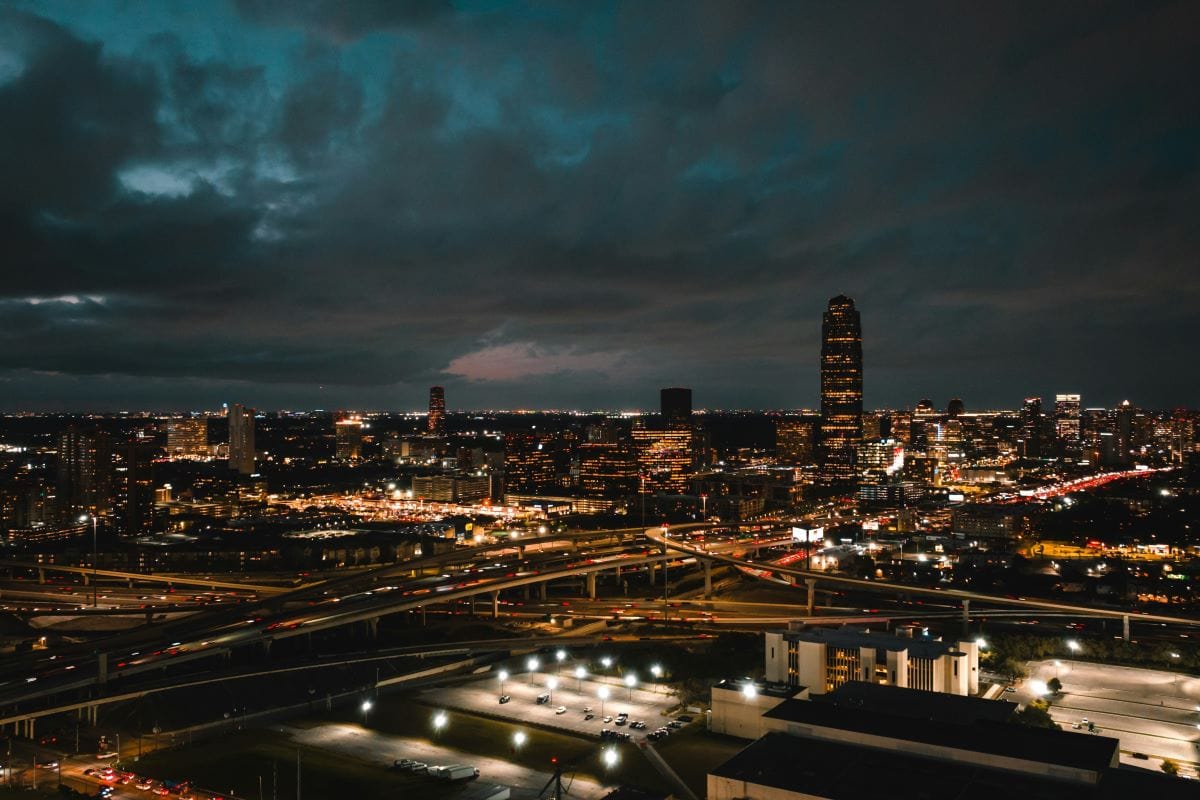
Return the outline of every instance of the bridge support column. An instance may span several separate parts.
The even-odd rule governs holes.
[[[962,634],[965,639],[967,637],[969,630],[969,625],[970,615],[969,617],[970,602],[969,598],[962,600]]]
[[[44,585],[46,581],[45,578],[45,570],[40,568],[37,571],[38,577],[38,581],[39,585]],[[86,579],[86,572],[85,577]]]
[[[498,619],[499,615],[499,591],[494,591],[491,593],[492,613],[492,619]]]
[[[368,638],[375,641],[378,637],[378,632],[379,618],[377,617],[366,620],[367,628]]]
[[[817,580],[814,578],[806,578],[805,581],[807,588],[807,615],[812,616],[814,612],[816,593]]]
[[[86,587],[90,585],[91,581],[90,575],[87,573],[82,573],[82,585]]]
[[[709,600],[712,596],[712,560],[703,560],[702,563],[704,575],[704,592],[703,597]]]
[[[127,579],[127,588],[132,590],[133,586],[133,579],[131,579],[133,578]]]
[[[423,604],[420,608],[421,614],[421,622],[422,626],[426,626],[427,622],[426,615],[426,608]]]
[[[543,581],[538,584],[538,589],[539,599],[545,602],[548,598],[548,581]]]
[[[523,597],[526,601],[530,600],[531,596],[531,591],[530,584],[526,584],[522,586],[523,590]]]
[[[586,589],[587,595],[590,600],[595,600],[597,597],[597,574],[593,572],[586,575]]]
[[[100,686],[106,685],[108,676],[108,653],[99,653],[98,658],[98,676],[97,681]]]
[[[1124,641],[1130,641],[1130,616],[1126,614],[1122,616],[1123,630],[1122,636]]]

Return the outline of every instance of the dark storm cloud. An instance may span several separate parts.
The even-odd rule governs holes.
[[[129,401],[194,407],[234,392],[259,405],[418,406],[426,384],[447,382],[452,405],[648,406],[658,385],[693,385],[701,405],[814,405],[818,319],[829,295],[851,293],[864,311],[868,403],[905,405],[922,396],[963,395],[971,406],[1010,404],[1033,392],[1079,391],[1099,403],[1129,394],[1146,405],[1196,403],[1197,379],[1177,373],[1196,336],[1200,113],[1193,7],[1185,3],[1018,5],[998,9],[942,4],[655,3],[491,6],[471,3],[244,3],[222,49],[182,21],[117,45],[100,45],[85,21],[1,11],[0,120],[0,168],[0,223],[8,264],[0,291],[0,363],[12,400],[70,407],[81,384],[112,403],[124,379]]]
[[[451,0],[357,0],[351,3],[340,0],[235,0],[236,7],[246,18],[258,24],[296,26],[338,40],[351,40],[375,31],[402,28],[409,25],[426,23],[453,11]]]

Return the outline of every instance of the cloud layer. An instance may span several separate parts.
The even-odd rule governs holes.
[[[22,3],[0,10],[0,234],[5,254],[0,296],[0,405],[11,408],[207,407],[228,399],[264,406],[419,408],[426,385],[445,382],[450,407],[632,407],[653,405],[659,385],[693,385],[698,405],[713,407],[815,406],[820,312],[830,295],[854,295],[864,315],[868,405],[907,405],[922,397],[963,396],[971,407],[1013,405],[1028,394],[1080,390],[1089,404],[1129,397],[1146,406],[1200,405],[1192,345],[1199,337],[1200,106],[1195,3],[1011,3],[995,10],[959,4],[653,3],[523,4],[240,0],[230,3],[135,6],[113,3]]]

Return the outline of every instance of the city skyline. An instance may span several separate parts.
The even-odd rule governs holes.
[[[428,385],[444,385],[455,407],[647,407],[660,386],[691,386],[701,407],[750,408],[816,406],[821,309],[829,296],[855,296],[872,339],[867,348],[867,406],[902,406],[922,398],[964,397],[969,408],[1013,406],[1024,396],[1077,392],[1099,405],[1200,406],[1200,379],[1186,365],[1200,326],[1194,209],[1200,196],[1193,90],[1177,76],[1200,72],[1194,5],[1183,3],[1026,5],[1021,13],[948,5],[692,4],[593,4],[546,9],[461,3],[304,5],[238,0],[144,6],[24,0],[0,10],[0,115],[0,163],[9,177],[0,193],[7,266],[0,292],[0,406],[11,411],[213,407],[233,399],[261,408],[418,407]]]

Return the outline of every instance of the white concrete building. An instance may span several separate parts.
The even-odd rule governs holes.
[[[973,640],[952,643],[846,629],[813,629],[766,633],[764,646],[766,682],[806,688],[813,696],[830,692],[848,681],[858,681],[960,695],[972,695],[978,693],[979,671],[979,647]]]

